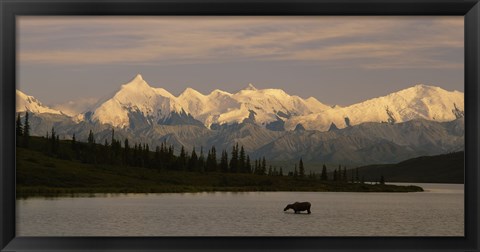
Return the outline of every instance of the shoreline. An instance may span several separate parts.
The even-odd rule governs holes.
[[[129,190],[125,188],[97,188],[93,189],[83,188],[47,188],[25,187],[17,187],[16,197],[17,199],[37,197],[45,197],[49,198],[69,196],[70,197],[93,196],[96,194],[148,194],[171,194],[176,193],[180,194],[187,193],[240,193],[263,192],[347,192],[370,193],[403,193],[422,192],[426,191],[422,187],[413,185],[406,186],[390,185],[388,184],[384,185],[350,184],[349,187],[342,188],[342,190],[328,190],[332,188],[309,188],[293,190],[267,188],[255,189],[247,187],[246,188],[234,187],[217,188],[213,187],[211,188],[207,187],[201,188],[192,187],[172,188],[161,190],[152,189],[148,190]],[[352,188],[352,186],[356,186],[357,190],[347,190]]]

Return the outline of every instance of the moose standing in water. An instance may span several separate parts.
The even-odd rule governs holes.
[[[284,211],[287,211],[289,209],[293,209],[295,213],[296,214],[301,212],[302,211],[307,211],[308,215],[309,214],[311,213],[310,209],[311,207],[311,203],[309,202],[296,202],[292,204],[288,204],[284,209]]]

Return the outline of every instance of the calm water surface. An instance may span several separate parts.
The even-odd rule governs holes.
[[[417,184],[427,191],[420,193],[351,193],[285,192],[212,193],[156,194],[97,194],[93,197],[30,198],[17,200],[17,235],[22,236],[464,236],[464,185]],[[282,211],[286,204],[297,201],[310,201],[312,205],[312,214],[295,214]]]

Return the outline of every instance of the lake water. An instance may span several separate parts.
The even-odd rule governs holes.
[[[17,200],[17,236],[24,236],[464,236],[464,185],[424,184],[415,184],[423,187],[427,192],[415,193],[376,193],[300,192],[198,193],[170,194],[126,194],[112,195],[98,194],[93,197],[30,198]],[[296,214],[282,211],[286,205],[297,201],[310,201],[312,205],[311,214]]]

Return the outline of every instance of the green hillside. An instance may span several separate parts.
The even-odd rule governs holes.
[[[377,181],[379,177],[383,175],[386,181],[403,182],[432,183],[464,183],[464,151],[434,156],[426,156],[410,159],[396,164],[374,165],[359,167],[359,172],[366,181]]]

